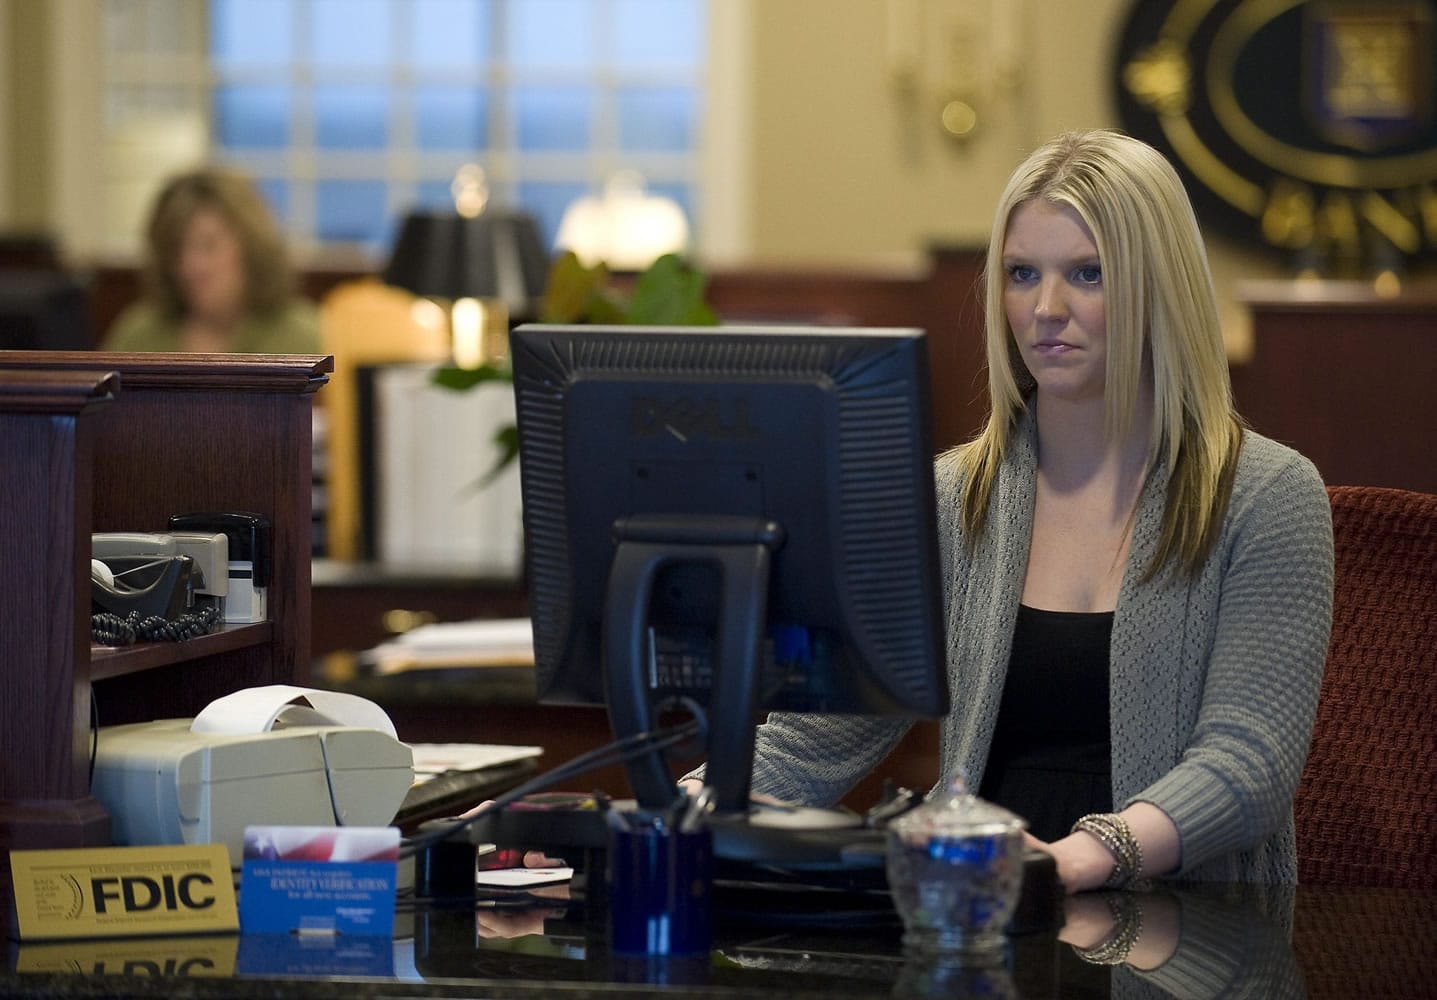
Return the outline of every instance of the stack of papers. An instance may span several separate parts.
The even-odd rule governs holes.
[[[423,625],[373,649],[366,656],[377,674],[388,674],[407,670],[452,667],[513,666],[532,667],[534,663],[532,627],[529,618],[516,619],[487,619]]]
[[[413,764],[416,780],[451,771],[469,771],[492,767],[542,755],[542,747],[481,744],[434,744],[416,743],[409,745],[413,755]]]

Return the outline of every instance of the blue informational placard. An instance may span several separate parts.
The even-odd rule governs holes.
[[[240,893],[240,923],[243,934],[291,932],[364,936],[392,936],[394,919],[399,831],[395,828],[267,827],[247,827]]]

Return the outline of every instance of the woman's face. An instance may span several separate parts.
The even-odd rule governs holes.
[[[214,208],[201,208],[192,216],[182,236],[176,267],[176,277],[189,314],[195,318],[224,321],[233,320],[243,309],[246,279],[243,248],[238,235],[224,217]]]
[[[1021,205],[1011,213],[1003,247],[1003,300],[1006,317],[1022,357],[1036,381],[1040,394],[1077,401],[1103,398],[1107,347],[1103,279],[1097,248],[1089,228],[1074,209],[1035,199]]]

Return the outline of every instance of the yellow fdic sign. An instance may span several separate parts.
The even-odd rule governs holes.
[[[23,940],[207,933],[238,930],[236,899],[227,848],[222,844],[181,846],[91,848],[10,852],[18,930]]]

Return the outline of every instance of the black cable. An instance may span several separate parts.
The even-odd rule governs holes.
[[[431,845],[444,840],[478,820],[523,798],[579,775],[615,763],[623,763],[649,753],[657,753],[686,741],[703,730],[705,724],[701,718],[696,718],[678,726],[635,734],[591,750],[525,782],[487,802],[472,814],[419,836],[405,840],[400,851],[401,858],[410,856]]]
[[[429,845],[446,839],[481,818],[529,795],[592,770],[615,763],[625,763],[642,755],[662,751],[686,740],[703,728],[700,720],[694,720],[670,729],[639,733],[589,751],[523,783],[491,800],[472,814],[418,837],[406,841],[401,851],[401,856],[408,856]]]
[[[545,778],[548,785],[568,779],[611,764],[622,764],[649,753],[657,753],[681,744],[692,736],[702,732],[703,722],[696,719],[682,725],[635,735],[589,752],[594,756],[590,760],[588,754],[575,758],[534,779]],[[635,741],[632,746],[625,746],[631,741]]]

